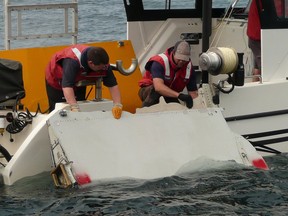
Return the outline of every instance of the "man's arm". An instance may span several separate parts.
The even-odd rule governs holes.
[[[118,85],[116,85],[112,87],[109,87],[110,95],[111,93],[112,99],[114,104],[112,109],[112,113],[115,119],[120,119],[122,114],[122,107],[123,107],[121,103],[121,98],[120,91]]]
[[[153,62],[150,69],[153,80],[153,84],[155,91],[159,93],[161,95],[167,97],[177,98],[179,94],[179,93],[173,90],[166,85],[165,86],[164,80],[164,76],[165,72],[164,68],[161,64],[157,62]]]
[[[107,88],[109,89],[114,105],[115,104],[121,104],[121,96],[120,91],[118,85],[116,85],[112,87]]]
[[[198,97],[198,90],[196,80],[196,73],[194,69],[192,71],[192,76],[189,81],[189,82],[186,87],[187,87],[188,92],[190,96],[194,99]]]
[[[80,69],[80,64],[75,60],[67,58],[68,59],[63,59],[62,66],[63,70],[62,83],[62,88],[64,96],[68,104],[72,105],[77,104],[73,87],[74,87],[77,73]]]
[[[194,99],[198,97],[198,90],[194,90],[196,91],[190,91],[188,92],[190,96]]]
[[[76,97],[75,99],[74,89],[71,87],[63,87],[62,90],[63,88],[63,93],[66,100],[68,104],[72,105],[77,104]]]
[[[164,84],[164,80],[161,78],[153,78],[153,83],[155,91],[159,93],[160,95],[168,97],[177,98],[179,95],[179,93],[173,90]]]

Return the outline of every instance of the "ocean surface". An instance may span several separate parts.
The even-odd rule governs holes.
[[[52,179],[48,172],[21,180],[14,185],[0,187],[0,216],[33,215],[45,215],[49,216],[58,215],[167,215],[200,215],[221,216],[227,215],[276,216],[288,215],[288,174],[287,169],[288,155],[280,155],[265,158],[271,170],[266,171],[237,165],[231,162],[217,162],[208,161],[204,164],[199,162],[198,172],[192,169],[178,175],[150,180],[125,179],[110,181],[99,181],[85,188],[57,189],[53,186]]]
[[[78,0],[78,43],[116,40],[117,41],[126,39],[126,18],[124,6],[122,0],[111,0],[107,1],[93,0]],[[59,10],[50,10],[44,11],[42,10],[30,12],[22,12],[22,34],[40,34],[63,33],[64,25],[63,10],[57,9]],[[69,36],[68,38],[46,39],[33,39],[16,41],[12,40],[11,43],[11,48],[27,47],[50,46],[56,45],[71,44],[72,39]],[[9,0],[10,4],[16,5],[27,4],[67,2],[71,3],[72,0],[14,0]],[[0,3],[0,49],[4,49],[4,40],[5,36],[4,31],[3,3]],[[16,28],[16,14],[12,12],[12,21],[13,19],[15,24],[12,25],[12,31],[13,35],[16,35],[17,28]],[[69,30],[71,27],[71,23],[69,20]]]
[[[278,155],[265,158],[270,170],[266,171],[241,166],[231,162],[219,162],[205,161],[192,169],[174,176],[150,180],[128,179],[95,182],[87,187],[64,190],[55,188],[49,173],[44,173],[21,180],[12,186],[0,186],[0,216],[41,215],[51,216],[56,215],[211,215],[215,216],[226,215],[249,215],[253,216],[288,215],[288,174],[287,169],[288,155]],[[121,40],[126,39],[126,18],[124,8],[121,0],[98,1],[92,0],[79,0],[79,30],[78,43],[87,42],[113,40]],[[45,19],[45,14],[36,12],[31,15],[23,14],[25,22],[29,27],[26,31],[37,31],[42,33],[48,30],[57,32],[64,25],[55,25],[57,10],[55,16]],[[27,47],[51,45],[70,43],[70,39],[37,39],[10,43],[12,47]],[[0,49],[4,49],[4,25],[0,24]],[[3,7],[0,7],[0,23],[3,23]],[[39,4],[46,1],[28,1]],[[27,1],[20,0],[10,2],[22,3]],[[46,22],[40,21],[43,16]],[[151,5],[158,1],[151,1]],[[230,2],[223,0],[223,4]]]

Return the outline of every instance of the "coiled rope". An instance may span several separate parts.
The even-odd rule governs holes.
[[[16,113],[16,117],[11,120],[11,123],[6,126],[6,131],[10,133],[11,134],[15,134],[21,132],[27,125],[32,123],[33,119],[33,118],[37,116],[38,112],[43,113],[41,110],[39,103],[35,114],[33,116],[30,111],[26,108],[26,112],[18,112],[17,107],[18,102],[20,97],[17,97],[15,101],[14,109],[14,113]],[[49,109],[47,109],[44,113],[48,112]]]
[[[7,131],[12,134],[15,134],[21,132],[28,124],[28,123],[32,122],[32,116],[27,113],[22,112],[18,113],[17,117],[13,119],[11,123],[7,125],[6,130]]]
[[[236,70],[238,66],[238,56],[236,52],[233,48],[221,47],[211,47],[208,51],[208,56],[210,52],[211,53],[215,53],[219,56],[221,60],[220,66],[218,69],[217,67],[215,71],[209,71],[209,68],[208,70],[212,75],[225,74],[230,74],[236,71]]]

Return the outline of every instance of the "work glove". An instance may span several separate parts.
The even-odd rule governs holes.
[[[70,110],[73,112],[80,112],[80,109],[78,104],[73,104],[71,105],[70,106]]]
[[[180,93],[178,97],[178,99],[186,103],[187,108],[191,109],[193,106],[193,100],[191,96],[189,95]]]
[[[115,119],[120,119],[121,118],[122,110],[122,106],[123,108],[122,104],[118,103],[115,103],[112,109],[112,113]]]

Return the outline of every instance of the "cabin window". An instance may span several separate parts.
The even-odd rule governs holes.
[[[143,0],[144,11],[145,10],[160,10],[179,9],[195,9],[195,0],[180,0],[182,1],[176,0]]]
[[[232,7],[237,8],[245,8],[247,5],[249,1],[250,0],[241,0],[237,1],[233,0],[228,0],[216,1],[212,0],[212,7],[215,8],[228,8]],[[236,3],[234,6],[235,1]]]
[[[196,0],[180,0],[182,1],[176,0],[143,0],[144,11],[145,10],[160,10],[179,9],[195,9],[196,7]],[[234,1],[229,0],[217,1],[212,0],[212,7],[215,8],[228,8],[232,5]],[[244,8],[249,0],[239,0],[235,6],[235,8]],[[199,1],[197,2],[201,3],[203,2]]]

